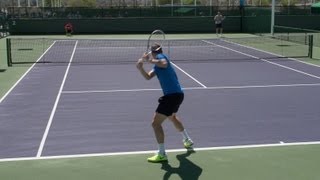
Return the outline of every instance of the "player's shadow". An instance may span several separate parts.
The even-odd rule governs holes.
[[[0,69],[0,72],[5,72],[7,70],[5,69]]]
[[[166,172],[163,177],[163,180],[169,180],[171,176],[171,175],[175,174],[179,176],[182,180],[198,180],[202,172],[202,168],[195,164],[186,157],[190,156],[193,153],[195,153],[195,151],[187,151],[186,153],[177,155],[176,157],[180,164],[179,167],[173,167],[167,162],[162,163],[162,165],[161,169],[165,170]]]

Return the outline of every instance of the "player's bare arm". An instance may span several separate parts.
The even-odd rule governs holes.
[[[152,71],[154,70],[148,71],[150,72],[145,71],[144,66],[143,68],[143,64],[144,60],[143,59],[139,59],[137,63],[136,62],[136,66],[142,75],[146,80],[148,80],[152,79],[155,75],[156,74]]]
[[[159,67],[162,68],[166,68],[167,66],[168,65],[166,60],[164,59],[153,59],[153,58],[148,61],[153,64],[154,64]]]

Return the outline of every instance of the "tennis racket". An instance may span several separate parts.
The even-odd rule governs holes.
[[[147,48],[146,53],[149,54],[151,53],[151,49],[152,45],[154,45],[156,42],[160,47],[156,49],[156,51],[162,48],[163,43],[164,45],[165,39],[165,33],[161,30],[154,30],[150,35],[148,39],[147,46]]]

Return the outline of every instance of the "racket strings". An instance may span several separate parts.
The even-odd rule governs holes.
[[[150,51],[152,51],[151,47],[156,44],[160,46],[153,51],[159,51],[162,47],[165,40],[165,33],[161,30],[156,30],[154,31],[153,31],[149,37],[148,42],[147,52],[150,53]]]

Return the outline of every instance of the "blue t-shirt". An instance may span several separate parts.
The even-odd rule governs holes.
[[[155,65],[153,69],[154,69],[155,74],[156,74],[159,81],[164,94],[165,95],[176,93],[183,93],[183,91],[177,77],[176,73],[169,60],[164,54],[159,54],[155,57],[158,59],[165,59],[167,62],[167,66],[166,68],[162,68]]]

